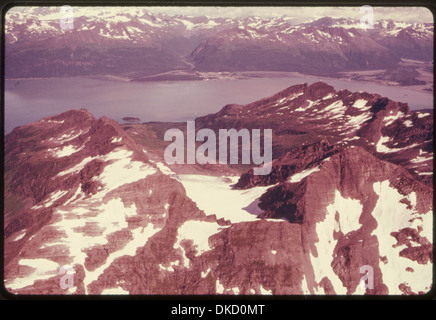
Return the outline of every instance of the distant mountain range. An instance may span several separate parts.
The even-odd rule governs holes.
[[[85,110],[73,110],[16,128],[5,139],[5,231],[5,287],[14,294],[140,294],[193,295],[336,294],[407,295],[428,293],[432,285],[433,167],[433,115],[427,112],[410,111],[407,105],[367,92],[337,91],[325,82],[293,86],[270,97],[245,105],[227,105],[217,113],[195,119],[197,129],[250,128],[273,128],[273,158],[271,174],[257,177],[250,168],[237,168],[239,175],[231,174],[236,168],[215,165],[167,166],[163,160],[165,128],[184,127],[185,123],[153,123],[121,125],[105,117],[98,119]],[[74,273],[74,284],[66,289],[59,285],[63,275],[58,271],[67,264]],[[373,288],[361,289],[362,266],[370,266],[373,271]]]
[[[269,19],[254,17],[236,19],[201,16],[196,17],[179,15],[153,14],[144,9],[128,8],[116,14],[103,8],[79,8],[75,11],[74,28],[63,30],[60,26],[58,9],[41,7],[8,14],[6,18],[6,77],[50,77],[88,75],[122,75],[133,79],[175,70],[198,71],[295,71],[311,74],[333,75],[340,71],[380,69],[394,69],[403,58],[430,61],[433,57],[433,23],[409,23],[379,20],[371,30],[362,30],[358,20],[324,18],[308,23],[292,25],[290,20],[283,17]]]

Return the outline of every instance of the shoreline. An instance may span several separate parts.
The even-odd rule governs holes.
[[[133,82],[137,83],[144,82],[177,82],[227,80],[231,81],[238,80],[244,80],[264,78],[293,78],[298,77],[319,79],[313,81],[320,81],[327,82],[333,80],[349,81],[355,83],[369,83],[386,86],[394,87],[400,89],[407,89],[416,92],[429,94],[433,94],[432,85],[428,83],[424,85],[401,85],[393,81],[389,81],[382,79],[363,78],[361,79],[351,79],[356,76],[371,76],[382,70],[367,70],[363,71],[348,71],[344,72],[338,77],[314,75],[310,74],[305,74],[297,72],[277,71],[243,71],[203,72],[186,72],[186,75],[198,75],[201,77],[194,79],[171,79],[172,74],[168,72],[145,77],[141,77],[148,80],[136,80],[127,76],[103,75],[81,76],[55,77],[10,78],[5,78],[5,82],[20,81],[49,80],[74,78],[79,79],[91,79],[103,81],[122,82]],[[161,77],[166,75],[170,77],[167,79]],[[135,78],[140,79],[140,77]]]

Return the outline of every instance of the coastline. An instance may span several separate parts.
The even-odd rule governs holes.
[[[395,87],[399,89],[403,88],[408,90],[422,93],[433,94],[433,83],[430,74],[423,74],[418,78],[426,80],[426,84],[410,85],[402,85],[397,82],[377,78],[384,70],[347,71],[339,73],[338,76],[324,76],[308,74],[304,74],[299,72],[275,71],[235,71],[213,72],[197,72],[177,70],[148,76],[138,77],[133,77],[126,75],[100,75],[78,76],[56,77],[9,78],[5,78],[5,81],[28,81],[66,78],[87,79],[92,79],[104,81],[123,82],[167,82],[190,81],[239,80],[258,78],[291,78],[295,77],[319,79],[318,81],[332,81],[336,80],[347,81],[357,83],[362,82],[371,84]]]

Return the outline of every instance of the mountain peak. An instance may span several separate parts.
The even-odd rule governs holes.
[[[48,120],[60,121],[63,120],[70,122],[80,122],[90,120],[96,120],[94,116],[86,109],[84,108],[78,109],[80,110],[75,109],[69,110],[60,114],[46,118]]]
[[[329,94],[336,93],[336,91],[333,86],[331,86],[323,82],[319,81],[312,84],[306,88],[305,92],[307,97],[312,99],[310,100],[317,100],[323,98]]]
[[[322,17],[324,18],[317,19],[310,23],[310,25],[316,27],[314,26],[319,26],[323,25],[328,26],[332,25],[336,22],[335,21],[333,18],[329,17]]]

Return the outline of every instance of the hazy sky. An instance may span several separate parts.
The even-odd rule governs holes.
[[[267,18],[284,16],[293,23],[299,23],[312,21],[323,17],[342,18],[352,18],[360,20],[365,13],[360,13],[360,6],[352,7],[256,7],[174,7],[169,6],[165,7],[137,7],[153,12],[160,12],[172,15],[193,15],[191,16],[205,15],[213,17],[224,17],[228,18],[252,16],[258,16]],[[380,19],[391,19],[395,21],[416,22],[433,22],[433,17],[431,11],[424,7],[373,7],[374,17],[375,22]],[[126,11],[126,8],[120,7],[101,7],[105,12],[109,11],[114,13]],[[79,11],[83,14],[93,14],[90,10],[85,7],[81,7]],[[24,7],[15,7],[10,12],[26,10]],[[130,11],[134,11],[132,7]]]
[[[360,19],[364,14],[360,12],[360,7],[158,7],[154,8],[150,8],[150,11],[163,12],[170,14],[205,15],[216,17],[262,16],[263,17],[270,17],[285,16],[291,18],[297,22],[306,22],[323,17],[327,16],[335,18],[351,18]],[[423,7],[373,7],[375,20],[382,19],[390,19],[398,21],[417,22],[433,22],[433,17],[431,11]]]

